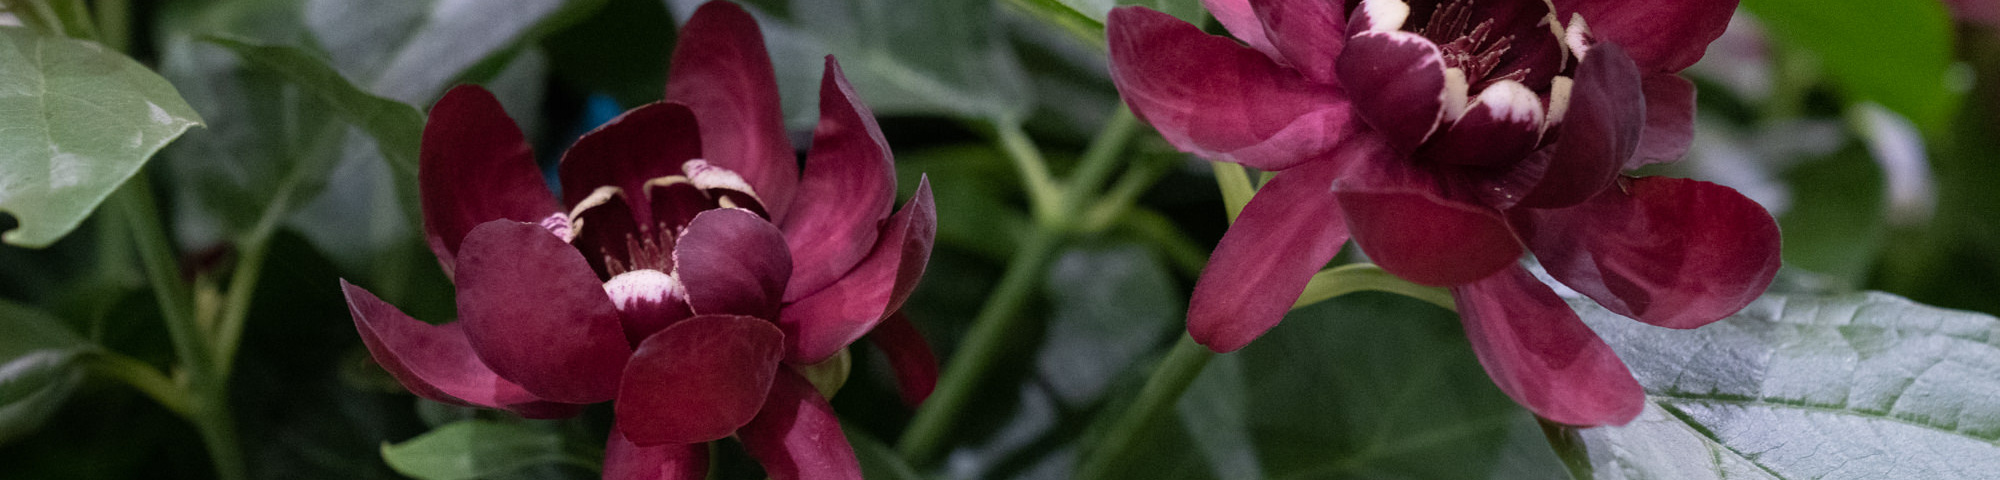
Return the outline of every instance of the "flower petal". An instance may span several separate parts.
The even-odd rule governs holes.
[[[1107,25],[1112,80],[1134,114],[1155,127],[1174,147],[1212,160],[1238,163],[1265,170],[1283,170],[1329,150],[1349,130],[1352,121],[1345,95],[1337,85],[1313,83],[1265,56],[1225,38],[1210,35],[1167,14],[1140,7],[1123,7],[1112,10]]]
[[[792,275],[786,291],[787,300],[795,300],[825,287],[859,263],[875,244],[881,221],[889,216],[895,200],[895,178],[890,149],[868,107],[860,101],[832,56],[827,56],[820,94],[820,117],[792,212],[781,224],[792,255]]]
[[[619,374],[631,350],[623,334],[619,314],[602,287],[602,283],[575,249],[539,226],[497,219],[474,228],[461,247],[456,302],[469,344],[487,366],[541,398],[569,403],[592,403],[610,400],[617,393]]]
[[[614,425],[607,440],[602,476],[602,480],[701,480],[706,478],[709,465],[709,447],[707,443],[693,443],[682,445],[661,445],[650,447],[640,447],[627,440],[618,427]]]
[[[1687,151],[1692,142],[1696,95],[1694,85],[1685,78],[1668,74],[1648,74],[1643,77],[1642,86],[1646,100],[1646,122],[1636,153],[1623,168],[1630,170],[1649,164],[1679,161]]]
[[[905,314],[898,312],[888,317],[870,331],[867,338],[884,353],[897,381],[901,397],[906,405],[914,408],[922,404],[933,391],[938,381],[939,363],[928,343]]]
[[[912,199],[886,222],[876,244],[859,265],[831,285],[785,306],[777,322],[787,333],[788,362],[800,364],[819,363],[864,335],[880,321],[898,309],[914,289],[927,264],[935,236],[936,213],[927,177],[921,177],[918,188]]]
[[[414,394],[430,400],[457,405],[470,405],[508,410],[529,418],[566,418],[580,413],[581,405],[546,402],[528,393],[519,386],[500,377],[478,359],[467,340],[460,324],[432,325],[412,318],[363,289],[348,283],[343,278],[341,286],[359,334],[376,362]]]
[[[1617,44],[1597,43],[1577,67],[1575,81],[1569,92],[1566,109],[1560,119],[1552,119],[1551,132],[1558,136],[1549,147],[1552,154],[1539,182],[1518,204],[1536,208],[1554,208],[1577,204],[1590,198],[1609,186],[1636,150],[1646,121],[1645,103],[1639,73]]]
[[[734,315],[701,315],[675,324],[642,341],[624,369],[624,379],[614,406],[619,430],[637,446],[651,446],[707,442],[727,437],[753,419],[764,405],[783,354],[783,333],[764,319]]]
[[[687,105],[699,119],[706,161],[736,172],[749,183],[776,221],[784,219],[799,175],[795,151],[786,137],[774,71],[756,20],[740,7],[730,2],[709,2],[699,7],[681,29],[671,63],[665,99]]]
[[[1780,264],[1780,233],[1773,219],[1762,207],[1728,187],[1700,181],[1660,177],[1633,178],[1624,188],[1609,189],[1587,203],[1568,208],[1551,210],[1530,209],[1513,212],[1516,223],[1528,245],[1555,278],[1615,312],[1664,328],[1695,328],[1734,314],[1766,290]]]
[[[1268,38],[1266,30],[1249,0],[1203,0],[1204,7],[1222,26],[1240,41],[1274,59],[1282,58]]]
[[[1313,82],[1327,84],[1338,84],[1334,66],[1347,36],[1345,14],[1332,2],[1317,0],[1252,0],[1251,5],[1273,47],[1282,54],[1282,61],[1300,72]]]
[[[1518,261],[1523,249],[1498,211],[1493,208],[1445,197],[1438,190],[1439,181],[1405,159],[1388,152],[1387,147],[1376,147],[1376,155],[1356,154],[1361,160],[1332,186],[1345,217],[1347,226],[1360,250],[1385,270],[1409,281],[1434,286],[1454,285],[1478,280]]]
[[[687,289],[688,301],[694,312],[703,315],[728,314],[770,319],[777,318],[778,310],[791,269],[791,261],[783,235],[777,228],[754,213],[741,209],[725,208],[705,211],[696,216],[677,241],[673,255],[675,275]]]
[[[682,174],[680,166],[686,161],[702,156],[704,146],[693,113],[686,106],[664,102],[655,102],[627,112],[583,135],[565,152],[558,167],[565,204],[576,206],[603,186],[617,187],[628,196],[645,192],[645,185],[652,179]],[[654,224],[650,201],[637,201],[628,197],[627,202],[637,223],[648,228]]]
[[[1417,151],[1418,161],[1433,161],[1456,165],[1504,167],[1518,162],[1537,147],[1545,120],[1545,111],[1539,97],[1525,86],[1512,81],[1500,81],[1481,92],[1467,108],[1463,116]]]
[[[422,136],[418,173],[426,239],[448,276],[454,275],[457,253],[466,234],[481,223],[499,219],[536,223],[562,211],[545,184],[522,133],[491,94],[479,86],[467,85],[453,88],[433,106]]]
[[[1313,161],[1279,173],[1259,190],[1221,240],[1195,286],[1188,310],[1188,331],[1195,340],[1217,352],[1231,352],[1243,347],[1277,324],[1300,296],[1311,276],[1327,263],[1348,239],[1347,229],[1331,186],[1339,165],[1331,159]],[[1351,147],[1337,152],[1345,153],[1358,150]]]
[[[619,311],[627,341],[635,346],[651,335],[679,321],[692,317],[692,312],[687,302],[685,289],[675,277],[657,270],[643,269],[620,274],[604,283],[604,289]]]
[[[1649,73],[1675,73],[1691,65],[1702,57],[1708,45],[1723,33],[1738,4],[1736,0],[1656,2],[1639,2],[1624,0],[1554,0],[1560,19],[1567,22],[1576,14],[1582,14],[1595,38],[1625,46],[1640,68]]]
[[[737,433],[746,450],[761,463],[771,480],[795,480],[806,479],[823,480],[862,479],[859,463],[845,437],[831,407],[811,384],[787,368],[778,370],[763,411]]]
[[[1342,83],[1351,93],[1354,109],[1367,124],[1386,135],[1398,152],[1411,152],[1434,132],[1446,113],[1447,87],[1446,69],[1440,49],[1432,42],[1417,34],[1401,31],[1362,31],[1349,38],[1338,61],[1337,70]]]
[[[1645,393],[1610,347],[1582,322],[1568,304],[1517,264],[1478,281],[1452,288],[1464,330],[1482,366],[1501,390],[1540,417],[1564,424],[1580,426],[1621,425],[1633,419],[1644,407]]]

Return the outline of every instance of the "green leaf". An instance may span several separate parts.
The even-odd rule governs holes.
[[[1282,323],[1238,353],[1245,399],[1241,407],[1248,426],[1250,446],[1268,478],[1490,478],[1502,472],[1502,452],[1516,426],[1527,420],[1526,414],[1494,386],[1473,355],[1453,313],[1412,299],[1374,291],[1342,296],[1291,312]],[[1211,444],[1204,450],[1218,464],[1246,468]],[[1199,377],[1197,384],[1213,380]]]
[[[1778,217],[1783,245],[1781,252],[1785,264],[1824,274],[1839,280],[1846,288],[1856,288],[1865,282],[1889,233],[1883,209],[1881,169],[1860,148],[1849,148],[1822,160],[1803,163],[1784,174],[1793,196],[1790,208]]]
[[[1648,326],[1611,313],[1587,300],[1570,301],[1586,321],[1612,345],[1650,394],[1648,411],[1629,426],[1584,430],[1590,458],[1600,478],[1815,478],[1930,479],[1987,478],[2000,469],[2000,337],[2000,321],[1990,316],[1929,307],[1881,292],[1832,296],[1766,296],[1736,315],[1697,330],[1672,330]]]
[[[1124,6],[1141,6],[1172,15],[1190,23],[1198,24],[1203,21],[1207,13],[1199,0],[1055,0],[1097,22],[1101,26],[1112,8]]]
[[[1181,328],[1182,300],[1164,264],[1147,249],[1136,244],[1076,248],[1063,252],[1051,266],[1045,292],[1052,312],[1042,348],[1036,359],[1037,371],[1045,386],[1065,405],[1088,405],[1102,397],[1117,376],[1164,344],[1169,335]]]
[[[586,17],[604,4],[606,0],[474,0],[435,2],[427,20],[391,60],[369,89],[386,97],[410,103],[427,103],[438,97],[453,81],[485,79],[498,72],[521,46]]]
[[[280,75],[283,80],[299,87],[306,93],[319,98],[345,121],[366,131],[375,139],[379,153],[387,160],[397,173],[399,183],[414,187],[418,152],[425,119],[422,113],[407,104],[373,95],[360,89],[323,61],[295,47],[263,45],[239,39],[211,37],[206,41],[230,49],[257,69]]]
[[[565,452],[562,436],[555,432],[524,424],[474,420],[449,424],[400,444],[384,444],[381,449],[383,459],[400,474],[427,480],[466,480],[502,474],[549,463],[563,463],[595,468],[595,461]]]
[[[38,248],[47,246],[71,232],[105,198],[139,170],[154,153],[201,120],[166,80],[129,58],[87,41],[39,36],[20,28],[0,28],[0,210],[17,216],[19,227],[0,236],[8,244]]]
[[[33,308],[0,300],[0,343],[0,445],[4,445],[38,429],[64,402],[84,378],[84,372],[76,360],[89,349],[89,344],[74,334],[57,317]]]
[[[1872,100],[1908,117],[1930,136],[1944,134],[1961,97],[1951,83],[1953,36],[1952,24],[1942,2],[1930,0],[1883,0],[1864,2],[1829,2],[1810,0],[1745,0],[1741,7],[1756,15],[1783,44],[1811,52],[1844,93],[1856,100]]]
[[[817,121],[816,107],[824,55],[833,54],[862,98],[878,115],[948,115],[995,120],[1024,118],[1033,96],[1021,66],[1008,41],[993,2],[986,0],[931,0],[915,2],[892,2],[876,0],[781,0],[759,2],[760,23],[773,59],[790,126],[809,128]],[[670,0],[683,21],[703,0]]]

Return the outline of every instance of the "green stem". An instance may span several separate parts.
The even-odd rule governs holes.
[[[1215,354],[1184,333],[1173,348],[1154,370],[1131,406],[1127,408],[1107,433],[1098,447],[1084,457],[1075,478],[1085,480],[1111,478],[1114,469],[1127,455],[1148,428],[1167,414]]]
[[[101,43],[115,51],[128,52],[130,47],[130,7],[129,0],[97,0],[96,5],[97,26]]]
[[[153,367],[144,363],[123,355],[111,352],[94,352],[87,358],[85,365],[93,374],[121,381],[144,394],[170,411],[185,418],[193,418],[194,412],[191,400],[180,386]]]
[[[1019,121],[1003,120],[996,123],[996,131],[1000,144],[1021,175],[1037,220],[1041,225],[1061,228],[1067,219],[1060,203],[1063,198],[1060,186],[1054,182],[1049,173],[1046,162],[1032,140],[1022,129]]]
[[[1061,204],[1067,210],[1084,206],[1090,195],[1100,189],[1118,165],[1125,147],[1138,131],[1139,122],[1129,110],[1121,105],[1114,112],[1088,146],[1066,183],[1067,188]]]
[[[177,257],[159,220],[160,214],[152,195],[149,179],[143,171],[130,179],[118,193],[119,204],[126,210],[120,214],[127,220],[167,326],[183,377],[186,402],[183,416],[195,425],[209,451],[218,478],[225,480],[242,480],[248,477],[227,399],[227,377],[216,375],[210,343],[203,341],[203,332],[194,317],[189,290],[181,280]]]
[[[1164,165],[1154,161],[1130,167],[1109,190],[1098,199],[1082,216],[1080,224],[1083,231],[1090,232],[1100,231],[1111,226],[1137,203],[1138,198],[1160,180],[1168,172]]]
[[[939,378],[939,383],[930,398],[919,408],[899,443],[899,452],[913,464],[926,464],[942,451],[946,437],[983,379],[1010,345],[1024,330],[1019,328],[1020,312],[1040,283],[1057,247],[1061,246],[1063,234],[1047,228],[1035,228],[1010,260],[1007,269],[994,293],[986,302],[961,346]]]
[[[1233,225],[1243,209],[1249,203],[1257,188],[1251,184],[1247,171],[1241,165],[1223,162],[1210,162],[1216,178],[1225,203],[1227,221]]]
[[[26,27],[41,33],[52,36],[67,36],[60,19],[45,1],[35,0],[0,0],[0,6],[4,6],[7,12],[12,13]]]
[[[182,279],[177,257],[159,220],[160,214],[152,194],[149,179],[143,171],[131,178],[117,193],[119,204],[124,210],[120,215],[128,222],[127,229],[139,250],[140,258],[167,327],[171,342],[177,356],[184,365],[199,367],[185,373],[199,377],[206,372],[208,350],[201,339],[203,334],[194,317],[190,291]]]

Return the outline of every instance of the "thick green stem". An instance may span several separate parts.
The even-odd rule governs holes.
[[[126,219],[165,320],[177,356],[182,396],[188,400],[179,411],[196,426],[208,449],[218,478],[225,480],[242,480],[247,478],[237,434],[227,403],[227,379],[214,369],[212,344],[204,340],[205,333],[195,319],[189,290],[181,280],[177,256],[159,219],[160,213],[153,199],[149,178],[142,172],[130,179],[118,193],[119,205],[126,210],[119,215]]]
[[[1045,228],[1036,228],[1010,259],[1007,270],[995,291],[982,308],[965,340],[944,371],[934,392],[918,410],[899,443],[899,450],[905,459],[917,464],[927,463],[943,450],[946,437],[983,379],[1002,355],[1005,346],[1013,343],[1023,330],[1018,327],[1021,309],[1032,296],[1063,237],[1061,233]]]
[[[1133,403],[1127,408],[1103,438],[1099,445],[1082,460],[1075,478],[1082,480],[1095,480],[1113,477],[1113,468],[1120,464],[1149,427],[1170,412],[1181,396],[1214,356],[1213,352],[1183,334],[1167,356],[1157,365]]]
[[[1035,218],[1042,226],[1061,228],[1066,216],[1061,204],[1063,198],[1062,189],[1050,176],[1046,162],[1032,140],[1022,129],[1018,121],[1003,120],[996,123],[996,132],[1001,146],[1022,176],[1024,186],[1028,193]]]
[[[1092,194],[1101,188],[1119,164],[1125,146],[1138,131],[1139,122],[1129,110],[1121,105],[1106,122],[1085,151],[1076,168],[1067,181],[1062,206],[1072,209],[1082,207]]]
[[[1210,162],[1224,200],[1226,217],[1229,223],[1233,224],[1256,191],[1256,187],[1251,184],[1248,174],[1244,167],[1234,163],[1216,162]]]

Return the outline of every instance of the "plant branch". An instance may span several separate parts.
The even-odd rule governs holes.
[[[1183,332],[1177,343],[1154,369],[1131,406],[1127,408],[1103,438],[1097,449],[1088,453],[1080,462],[1075,479],[1094,480],[1111,478],[1114,468],[1123,460],[1149,427],[1170,412],[1182,394],[1198,376],[1215,354]]]

